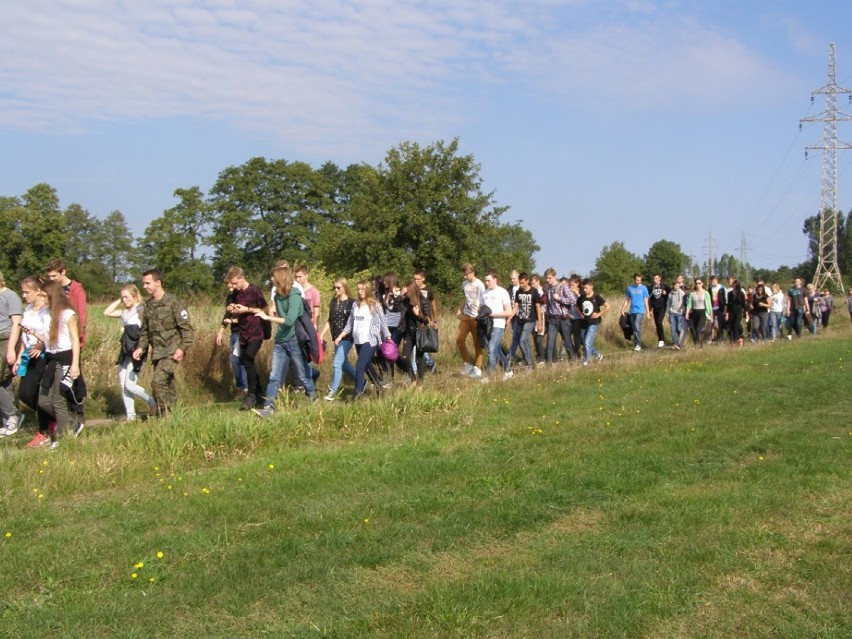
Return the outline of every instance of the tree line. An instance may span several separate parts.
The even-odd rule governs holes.
[[[790,266],[782,265],[776,268],[758,268],[727,253],[709,263],[699,264],[683,252],[679,244],[668,240],[654,242],[644,257],[629,251],[623,242],[616,241],[603,248],[597,259],[591,276],[599,290],[620,291],[631,281],[634,273],[638,272],[648,277],[655,273],[660,273],[666,282],[672,282],[678,274],[682,273],[688,278],[716,275],[724,280],[731,276],[735,277],[745,284],[761,279],[767,282],[778,281],[783,285],[790,282],[797,276],[809,281],[816,272],[819,247],[819,215],[814,215],[804,220],[802,232],[808,238],[809,256],[804,262]],[[847,279],[852,275],[852,210],[845,216],[838,216],[837,266]]]
[[[422,146],[408,141],[391,148],[380,165],[354,164],[341,168],[329,161],[316,168],[304,162],[257,157],[223,170],[207,193],[195,185],[175,190],[176,205],[151,222],[141,238],[134,238],[121,211],[114,211],[100,219],[75,202],[62,211],[56,190],[46,184],[35,185],[21,196],[0,197],[0,232],[5,240],[0,251],[0,268],[10,281],[40,271],[49,258],[63,256],[75,278],[84,281],[91,296],[112,295],[119,285],[136,280],[141,271],[155,266],[167,274],[170,289],[183,294],[217,294],[223,274],[233,265],[240,265],[252,281],[264,281],[271,265],[279,258],[320,268],[330,275],[376,274],[392,271],[405,274],[423,268],[435,290],[447,293],[458,289],[460,262],[473,262],[480,271],[534,271],[533,255],[539,248],[532,235],[520,222],[508,223],[502,220],[509,207],[497,204],[493,192],[483,192],[479,166],[472,155],[462,155],[455,140]],[[726,254],[710,265],[699,266],[672,240],[659,240],[642,256],[633,254],[619,240],[603,248],[591,275],[601,290],[621,290],[637,270],[646,274],[660,272],[668,282],[678,273],[733,275],[747,282],[757,277],[787,281],[797,274],[809,278],[815,270],[818,241],[818,215],[804,221],[803,231],[809,240],[813,257],[800,265],[759,270]],[[838,261],[842,273],[852,273],[852,211],[839,224]]]
[[[539,249],[531,233],[519,223],[506,223],[502,218],[509,207],[497,205],[493,193],[483,191],[480,169],[473,156],[459,153],[458,140],[421,146],[408,141],[390,149],[380,165],[354,164],[342,169],[330,161],[315,169],[307,163],[257,157],[222,171],[207,194],[196,185],[175,190],[176,204],[150,223],[141,238],[134,238],[119,210],[100,220],[76,203],[61,211],[56,190],[46,184],[38,184],[19,197],[0,197],[0,225],[6,241],[0,253],[0,268],[9,278],[38,272],[49,258],[63,255],[76,279],[84,281],[91,295],[114,293],[117,284],[135,280],[142,270],[155,266],[167,274],[170,290],[185,293],[212,293],[218,291],[223,274],[233,265],[240,265],[254,281],[264,281],[273,262],[282,259],[321,268],[331,275],[395,272],[408,274],[422,267],[437,291],[456,289],[462,260],[503,272],[515,268],[534,270],[533,254]]]

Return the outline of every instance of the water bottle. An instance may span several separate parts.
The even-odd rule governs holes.
[[[27,374],[28,366],[30,359],[30,355],[28,347],[22,352],[20,362],[18,368],[18,375],[23,378]]]

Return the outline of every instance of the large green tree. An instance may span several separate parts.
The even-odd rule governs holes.
[[[678,274],[684,272],[690,261],[689,257],[682,250],[679,244],[668,240],[659,240],[652,245],[644,259],[646,276],[650,277],[653,273],[661,273],[664,282],[672,283]]]
[[[3,238],[2,257],[0,261],[8,281],[41,271],[47,260],[64,255],[65,245],[65,223],[56,191],[49,185],[42,183],[32,187],[20,198],[1,198],[0,203],[0,232]]]
[[[358,189],[353,195],[349,206],[341,211],[342,218],[330,219],[321,229],[317,253],[331,273],[349,273],[367,271],[377,274],[392,270],[407,278],[417,267],[425,269],[432,284],[440,291],[456,290],[459,279],[459,266],[465,262],[472,262],[481,269],[490,268],[507,272],[512,268],[530,271],[533,267],[532,253],[538,249],[530,233],[518,224],[505,224],[500,219],[508,208],[495,205],[493,193],[483,192],[479,166],[471,155],[459,155],[457,139],[447,143],[439,141],[424,147],[412,142],[405,142],[389,150],[383,163],[373,170],[360,172]]]
[[[254,278],[264,274],[277,259],[288,259],[293,263],[313,261],[318,228],[339,203],[334,196],[345,202],[346,196],[336,190],[342,178],[331,164],[317,172],[304,162],[292,162],[255,157],[239,167],[230,167],[221,172],[210,192],[209,204],[215,218],[210,244],[213,248],[213,264],[216,275],[221,276],[231,265],[240,265]]]
[[[601,291],[618,292],[625,290],[628,285],[632,283],[633,275],[637,272],[641,272],[643,265],[643,260],[637,255],[629,251],[622,242],[616,241],[603,248],[595,263],[595,267],[591,276],[595,283],[596,289]]]
[[[178,292],[207,293],[214,291],[214,278],[209,264],[201,252],[202,242],[211,219],[211,211],[200,188],[196,186],[187,189],[177,189],[174,196],[181,200],[176,206],[165,211],[163,215],[149,224],[140,243],[142,265],[145,270],[155,267],[161,270],[168,289]]]

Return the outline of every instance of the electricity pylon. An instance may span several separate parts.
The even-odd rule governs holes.
[[[800,119],[800,129],[803,122],[823,122],[823,143],[806,146],[806,158],[808,150],[823,150],[823,169],[819,235],[818,264],[813,282],[819,291],[830,282],[840,291],[844,290],[838,262],[838,219],[839,213],[837,207],[837,170],[836,157],[837,151],[851,149],[852,145],[837,138],[837,122],[852,120],[852,116],[838,111],[837,106],[837,95],[842,94],[852,94],[850,90],[836,84],[835,45],[832,41],[830,45],[828,69],[828,81],[826,85],[812,93],[811,100],[813,104],[816,95],[825,95],[825,109],[821,114]]]

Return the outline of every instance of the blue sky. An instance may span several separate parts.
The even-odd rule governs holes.
[[[535,257],[538,269],[589,272],[603,247],[618,239],[640,256],[659,239],[673,240],[700,262],[706,258],[710,233],[716,253],[739,255],[744,234],[749,262],[759,267],[798,263],[807,257],[801,221],[820,209],[821,153],[804,156],[804,147],[823,140],[820,123],[798,128],[799,119],[823,111],[822,99],[811,105],[810,93],[825,84],[830,41],[837,42],[837,83],[852,88],[852,47],[841,40],[852,21],[852,3],[828,1],[527,0],[396,2],[388,0],[203,0],[32,0],[0,3],[0,195],[17,196],[41,181],[56,187],[63,207],[75,202],[99,217],[120,209],[136,235],[174,203],[173,190],[196,185],[208,191],[220,171],[257,155],[294,161],[379,164],[390,147],[408,139],[422,144],[459,137],[462,150],[479,161],[485,189],[494,191],[497,204],[511,206],[505,221],[523,220],[542,248]],[[840,209],[852,209],[852,151],[838,154]],[[852,123],[840,124],[840,137],[852,141]],[[838,106],[848,114],[852,109],[844,95]]]

